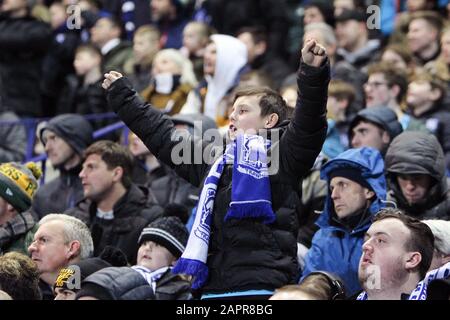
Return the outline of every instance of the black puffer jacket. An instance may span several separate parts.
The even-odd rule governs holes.
[[[97,256],[108,245],[117,247],[125,253],[129,262],[135,263],[138,249],[138,239],[142,229],[154,220],[162,215],[163,209],[158,205],[149,203],[149,190],[143,187],[138,187],[135,185],[131,185],[127,192],[113,207],[114,219],[110,220],[101,219],[96,217],[97,208],[96,204],[86,199],[82,200],[76,207],[68,210],[64,213],[77,217],[90,227],[94,244],[94,255]]]
[[[180,275],[173,274],[168,269],[156,283],[156,292],[154,293],[152,286],[148,283],[142,275],[130,267],[109,267],[101,270],[89,276],[82,282],[82,286],[88,284],[93,284],[103,289],[104,295],[108,297],[112,300],[191,300],[192,296],[190,292],[190,283],[182,279]]]
[[[259,289],[272,290],[289,283],[296,283],[298,276],[297,247],[298,218],[293,210],[281,210],[290,199],[302,176],[308,173],[321,149],[327,130],[326,116],[327,88],[329,77],[329,64],[318,69],[302,64],[299,73],[298,83],[301,93],[292,122],[285,122],[269,132],[269,138],[277,132],[281,138],[279,142],[273,142],[272,151],[279,150],[279,168],[278,173],[270,176],[272,199],[272,205],[277,217],[275,222],[269,225],[250,219],[223,221],[231,199],[231,187],[232,165],[226,166],[220,180],[214,205],[208,256],[209,278],[204,288],[204,293],[218,293]],[[170,139],[175,129],[173,123],[159,111],[144,103],[130,86],[126,79],[120,79],[114,82],[107,95],[109,103],[131,130],[139,136],[158,159],[174,168],[177,173],[195,186],[200,186],[211,167],[205,163],[194,165],[183,164],[175,166],[171,160],[171,151],[178,142]],[[192,144],[199,143],[190,137],[185,143]],[[199,147],[191,145],[191,151]],[[210,154],[208,150],[204,150],[203,154]]]
[[[153,289],[141,274],[129,267],[110,267],[99,270],[82,281],[82,288],[77,296],[84,296],[83,291],[83,286],[91,284],[101,288],[104,296],[111,300],[155,300],[155,295]]]
[[[437,140],[433,135],[421,132],[407,131],[396,137],[391,144],[386,154],[385,161],[385,165],[387,173],[387,179],[390,190],[389,195],[397,204],[399,208],[414,216],[419,219],[437,219],[450,220],[450,200],[446,174],[445,173],[445,161],[441,146]],[[427,174],[433,178],[433,183],[426,197],[426,202],[409,206],[397,182],[397,173],[408,173]]]
[[[0,74],[3,84],[3,93],[0,93],[3,99],[3,103],[9,108],[20,116],[42,116],[41,93],[40,85],[42,78],[42,67],[43,59],[49,47],[51,40],[51,31],[50,26],[31,17],[21,18],[12,18],[0,16]]]

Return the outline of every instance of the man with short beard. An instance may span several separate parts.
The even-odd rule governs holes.
[[[77,176],[81,170],[82,151],[92,142],[93,130],[89,122],[79,115],[75,114],[62,114],[51,119],[40,131],[39,135],[52,166],[60,171],[59,177],[43,185],[36,194],[32,205],[31,212],[37,220],[50,213],[59,212],[63,212],[72,207],[83,198],[83,191],[80,178]]]
[[[401,210],[389,208],[380,211],[374,218],[371,226],[366,233],[362,247],[363,253],[360,260],[358,274],[360,283],[365,291],[358,296],[358,300],[394,300],[409,299],[411,294],[416,288],[420,280],[424,278],[430,266],[433,257],[434,243],[434,237],[429,227],[418,220],[404,214]]]

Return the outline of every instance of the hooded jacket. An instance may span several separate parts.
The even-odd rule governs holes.
[[[188,96],[186,104],[182,108],[181,113],[197,113],[201,112],[213,119],[220,124],[226,114],[226,110],[218,110],[219,103],[233,87],[237,86],[237,78],[247,63],[247,50],[243,42],[234,37],[226,35],[217,34],[211,36],[211,40],[216,44],[217,55],[214,75],[205,77],[207,85],[206,97],[204,101],[196,101],[195,90]],[[204,85],[204,81],[198,85],[200,86]]]
[[[41,186],[36,193],[32,205],[31,212],[36,219],[39,220],[46,215],[50,213],[60,213],[72,208],[84,198],[83,190],[79,174],[81,170],[81,163],[67,171],[62,165],[59,169],[60,174],[57,178]],[[62,114],[51,119],[39,132],[41,141],[45,130],[53,131],[56,135],[62,138],[74,151],[80,155],[92,142],[93,129],[89,122],[80,115],[74,114]]]
[[[326,112],[327,90],[329,78],[329,64],[325,64],[318,69],[302,63],[298,75],[297,83],[302,93],[299,99],[291,122],[285,121],[267,132],[272,136],[278,133],[280,138],[278,143],[272,144],[272,150],[279,150],[279,169],[277,173],[269,176],[272,196],[272,205],[277,220],[272,224],[268,225],[254,219],[248,219],[223,221],[231,201],[232,165],[226,165],[219,182],[213,212],[208,257],[209,278],[203,289],[203,293],[220,293],[253,290],[273,290],[286,284],[295,283],[298,279],[297,245],[298,217],[294,210],[284,210],[291,197],[295,196],[301,177],[308,173],[321,149],[327,131]],[[177,174],[199,188],[212,166],[205,161],[199,164],[185,164],[175,165],[170,154],[179,141],[173,141],[171,137],[175,129],[173,123],[159,111],[142,101],[126,79],[122,78],[113,83],[107,94],[109,103],[128,127],[140,137],[154,155],[160,160],[175,169]],[[191,159],[194,159],[194,149],[198,147],[199,141],[190,136],[184,143],[191,148]],[[204,154],[211,154],[205,141],[202,148]]]
[[[446,174],[445,159],[442,149],[437,139],[432,135],[426,133],[409,131],[403,133],[393,140],[386,154],[386,165],[387,179],[390,191],[389,196],[396,202],[398,207],[407,213],[419,219],[437,219],[450,220],[450,200]],[[397,175],[401,173],[406,174],[425,174],[430,176],[433,181],[428,193],[425,198],[425,201],[419,204],[409,205],[402,193],[397,181]]]
[[[303,277],[314,271],[325,271],[332,272],[337,275],[343,280],[348,297],[361,290],[358,279],[358,267],[360,258],[362,254],[362,246],[365,233],[371,225],[371,219],[384,205],[386,198],[386,183],[384,175],[384,163],[381,154],[373,148],[364,147],[356,149],[349,149],[334,159],[326,163],[321,170],[321,179],[326,180],[329,189],[331,173],[338,168],[347,167],[353,168],[359,171],[375,193],[375,196],[368,209],[368,213],[351,231],[338,219],[335,213],[330,190],[325,201],[325,207],[323,212],[316,222],[320,229],[316,233],[312,241],[312,246],[306,257]]]

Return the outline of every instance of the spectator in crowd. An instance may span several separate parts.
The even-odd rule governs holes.
[[[259,26],[255,27],[247,27],[240,29],[236,35],[236,37],[246,45],[248,54],[247,59],[252,70],[260,70],[269,75],[273,82],[275,91],[279,89],[284,79],[291,73],[291,69],[289,67],[282,59],[276,56],[272,57],[268,57],[268,45],[267,34],[263,26]]]
[[[189,235],[188,231],[180,219],[174,216],[159,218],[144,228],[139,238],[139,248],[137,256],[137,265],[132,267],[136,271],[142,275],[154,289],[157,300],[187,300],[192,298],[190,291],[190,282],[183,277],[172,273],[172,268],[180,257],[185,249]]]
[[[394,111],[387,107],[380,106],[382,107],[373,107],[359,111],[350,124],[348,133],[352,148],[367,147],[371,147],[376,149],[384,156],[390,144],[394,138],[404,131]]]
[[[429,271],[439,268],[450,262],[450,221],[438,220],[423,220],[422,222],[428,225],[433,233],[435,240],[434,245],[434,249],[433,258],[430,266]]]
[[[328,129],[327,138],[324,144],[323,150],[324,154],[330,158],[333,158],[347,149],[350,144],[348,135],[349,123],[355,112],[353,103],[356,96],[356,90],[351,84],[340,80],[331,80],[329,88],[329,95],[327,103],[328,116]]]
[[[359,264],[358,274],[361,285],[365,291],[358,296],[357,300],[395,300],[408,299],[420,280],[424,278],[432,262],[434,237],[429,227],[418,220],[404,214],[401,210],[388,208],[381,211],[374,217],[373,222],[366,234],[362,248],[363,252]]]
[[[182,108],[181,113],[201,113],[215,120],[219,127],[225,125],[228,121],[226,112],[228,106],[219,103],[238,85],[240,75],[248,70],[247,61],[247,50],[244,44],[239,39],[227,35],[215,34],[210,37],[211,41],[206,48],[204,58],[204,70],[205,78],[199,84],[196,89],[189,94],[186,104]]]
[[[138,239],[139,247],[137,255],[137,263],[134,267],[107,268],[93,274],[85,279],[82,284],[81,289],[77,294],[77,299],[94,298],[100,300],[151,299],[162,300],[187,300],[192,298],[190,291],[190,282],[180,275],[172,273],[172,268],[185,249],[189,234],[186,228],[178,217],[171,216],[157,219],[144,228]]]
[[[96,257],[108,245],[116,247],[124,252],[131,263],[135,262],[137,250],[137,241],[140,233],[145,226],[159,216],[162,212],[161,208],[153,203],[148,203],[148,189],[137,186],[131,182],[131,175],[133,160],[132,155],[125,147],[111,141],[101,140],[85,149],[83,167],[79,175],[83,186],[84,198],[73,208],[65,212],[69,215],[74,216],[85,222],[91,229]]]
[[[404,70],[398,69],[388,63],[377,63],[369,66],[368,71],[368,81],[364,84],[364,88],[366,99],[366,108],[379,107],[387,107],[393,110],[396,114],[399,121],[402,125],[403,130],[427,131],[427,130],[423,124],[412,116],[407,114],[403,110],[402,105],[408,89],[407,74]]]
[[[123,73],[125,62],[132,56],[132,48],[129,42],[121,40],[122,30],[122,25],[116,18],[109,16],[100,17],[90,31],[91,33],[91,42],[100,49],[103,57],[102,64],[102,72],[108,72],[111,70],[121,70]]]
[[[83,198],[83,192],[81,182],[78,175],[81,170],[82,155],[84,150],[92,141],[93,130],[89,122],[79,115],[73,114],[63,114],[53,118],[42,127],[39,132],[40,139],[44,146],[49,160],[51,164],[54,168],[59,170],[59,176],[53,180],[44,184],[36,194],[31,211],[37,221],[47,214],[57,212],[63,212],[69,208],[74,207],[76,203]]]
[[[337,56],[337,60],[345,60],[359,70],[364,72],[367,65],[378,57],[381,43],[378,39],[369,39],[368,29],[366,23],[366,16],[363,11],[357,10],[344,10],[340,15],[336,17],[336,34],[338,42]]]
[[[209,42],[209,37],[211,36],[212,32],[211,28],[206,24],[201,22],[193,21],[187,24],[183,31],[183,46],[180,50],[184,55],[190,59],[193,65],[194,72],[197,80],[200,80],[204,78],[203,69],[203,64],[205,49]]]
[[[187,97],[190,91],[197,85],[191,61],[180,53],[180,51],[173,49],[165,49],[158,52],[154,58],[152,68],[152,80],[147,88],[140,93],[145,101],[160,109],[165,113],[172,115],[179,113],[182,107],[186,102]]]
[[[29,15],[35,1],[17,0],[3,0],[0,6],[0,55],[0,78],[3,85],[3,92],[0,92],[0,96],[2,96],[4,105],[20,117],[38,117],[43,115],[44,111],[44,107],[41,102],[42,91],[40,87],[42,76],[41,70],[43,59],[48,50],[51,39],[51,28],[45,23],[37,20]]]
[[[407,38],[407,43],[411,52],[413,53],[416,62],[419,66],[423,66],[428,62],[436,59],[440,53],[440,46],[439,42],[440,38],[440,33],[443,27],[443,22],[441,17],[437,12],[429,11],[419,11],[412,14],[409,20]]]
[[[357,110],[361,109],[364,105],[363,84],[366,80],[366,75],[351,64],[344,60],[338,60],[337,51],[338,42],[336,38],[335,31],[332,27],[322,22],[317,23],[313,23],[306,25],[303,37],[304,40],[312,38],[324,44],[330,59],[331,69],[331,75],[333,80],[340,80],[350,84],[355,88],[355,95],[353,103],[353,107]]]
[[[58,103],[57,114],[74,113],[82,115],[87,114],[101,114],[107,112],[107,104],[105,95],[101,87],[101,81],[102,77],[101,66],[102,56],[99,50],[95,47],[91,45],[83,45],[76,48],[75,59],[73,62],[75,68],[76,74],[68,75],[65,80],[65,87]],[[96,121],[92,125],[97,129],[105,125],[105,121]]]
[[[58,99],[61,95],[66,76],[75,72],[73,64],[76,49],[81,42],[81,30],[73,25],[75,21],[69,21],[68,9],[62,0],[52,1],[52,3],[49,8],[52,33],[52,40],[47,54],[44,60],[42,70],[42,85],[44,97],[45,109],[45,115],[53,117],[56,113],[58,105]]]
[[[408,74],[412,74],[415,69],[415,65],[412,54],[407,47],[400,44],[390,44],[385,47],[382,54],[381,58],[381,62],[384,62],[394,66],[397,69],[402,70]]]
[[[274,295],[268,300],[342,300],[346,297],[344,285],[338,277],[330,273],[321,271],[317,271],[309,274],[308,276],[304,278],[300,284],[296,285],[286,285],[276,290]]]
[[[21,253],[15,252],[11,252],[0,256],[0,288],[8,294],[14,300],[41,300],[42,297],[39,288],[39,272],[35,263],[28,257]]]
[[[126,266],[127,262],[125,254],[116,248],[108,246],[100,255],[99,257],[94,257],[85,259],[74,264],[72,264],[60,270],[59,274],[53,286],[55,300],[75,300],[77,292],[81,289],[81,282],[90,275],[102,269],[114,266]]]
[[[326,199],[324,211],[317,220],[317,224],[320,228],[314,236],[311,247],[306,256],[302,278],[315,271],[324,271],[333,272],[342,279],[349,296],[357,293],[360,288],[357,271],[359,260],[362,254],[361,247],[365,233],[370,226],[372,217],[383,207],[386,196],[386,182],[384,176],[384,162],[379,152],[372,148],[361,148],[357,149],[349,149],[337,157],[327,162],[321,169],[321,178],[328,182],[329,194]]]
[[[409,84],[407,95],[407,105],[412,115],[424,123],[429,132],[433,133],[436,137],[441,145],[445,154],[447,169],[450,170],[450,111],[446,110],[443,105],[442,102],[445,96],[446,85],[439,79],[425,72],[416,74]]]
[[[150,0],[151,21],[159,30],[161,35],[160,42],[161,48],[167,48],[180,49],[182,46],[183,31],[188,22],[188,21],[184,15],[184,10],[182,1],[178,0]]]
[[[124,69],[125,74],[129,77],[137,91],[140,92],[146,88],[150,82],[151,76],[152,64],[154,57],[160,48],[159,40],[160,34],[157,28],[149,25],[139,27],[134,34],[133,43],[133,55],[125,62]]]
[[[35,228],[35,222],[31,214],[27,211],[30,207],[34,196],[38,188],[38,180],[42,172],[35,163],[28,163],[24,165],[12,162],[13,163],[4,163],[0,165],[0,254],[11,251],[15,251],[26,254],[28,246],[31,242],[29,232]]]
[[[31,259],[36,263],[40,276],[40,287],[44,300],[53,300],[53,285],[59,275],[60,269],[84,259],[91,257],[94,251],[92,239],[90,232],[87,226],[78,219],[62,214],[50,214],[39,220],[39,227],[34,235],[34,239],[28,249]]]
[[[390,191],[389,193],[390,199],[396,202],[398,208],[404,210],[406,214],[411,215],[419,219],[437,219],[450,220],[450,201],[446,174],[445,161],[442,149],[437,140],[433,135],[419,132],[404,132],[395,138],[389,147],[385,158],[387,179]]]
[[[325,113],[329,70],[325,48],[312,40],[307,42],[302,51],[302,61],[298,76],[298,85],[301,92],[291,124],[285,128],[286,108],[284,100],[274,91],[262,88],[250,88],[237,93],[233,106],[229,131],[230,137],[240,142],[244,136],[237,131],[251,133],[259,130],[273,132],[281,131],[279,166],[277,172],[255,182],[248,181],[254,176],[245,176],[246,182],[260,184],[265,181],[266,187],[247,188],[244,193],[234,192],[237,183],[245,183],[236,176],[232,178],[232,165],[222,163],[222,155],[214,160],[208,156],[199,164],[183,164],[175,166],[170,155],[178,141],[172,141],[170,137],[175,130],[173,123],[167,119],[156,109],[144,104],[135,94],[121,74],[114,72],[107,74],[103,85],[108,91],[109,100],[121,119],[139,136],[154,154],[158,154],[160,160],[174,168],[178,174],[194,185],[199,186],[207,174],[207,187],[203,188],[196,217],[186,249],[175,267],[174,272],[192,274],[194,278],[193,288],[200,291],[202,298],[256,297],[261,298],[272,294],[274,289],[296,281],[298,276],[296,238],[298,229],[296,213],[291,211],[275,214],[295,192],[291,186],[299,184],[301,178],[311,167],[320,151],[326,132],[326,120]],[[235,202],[236,209],[227,214],[231,199],[238,200],[245,194],[254,200],[256,212],[250,213],[252,209]],[[252,192],[264,189],[275,196],[268,206],[262,205],[260,197],[267,198]],[[213,144],[204,144],[201,150],[203,155],[209,155]],[[263,149],[263,139],[250,135],[256,144]],[[187,147],[194,143],[192,136],[182,142]],[[193,149],[189,159],[195,157]],[[274,241],[281,246],[274,248]],[[222,175],[220,180],[212,177]]]
[[[0,78],[0,137],[3,137],[0,141],[0,163],[15,161],[23,161],[26,154],[26,150],[27,138],[25,128],[22,124],[19,123],[20,119],[14,112],[10,111],[3,105],[1,95],[2,89],[1,76]],[[11,122],[9,123],[3,123],[1,122]],[[12,122],[18,122],[15,124]]]
[[[188,300],[192,298],[190,291],[190,282],[183,276],[172,273],[172,267],[183,252],[189,236],[188,231],[178,217],[171,216],[157,219],[144,228],[138,240],[139,246],[137,257],[137,265],[132,267],[108,268],[93,274],[83,281],[81,291],[77,293],[78,298],[90,296],[101,300],[105,299],[109,300],[124,299],[121,292],[137,292],[141,289],[145,292],[150,288],[154,294],[153,300]],[[136,281],[136,275],[140,276],[141,280]],[[150,298],[136,296],[133,298]]]

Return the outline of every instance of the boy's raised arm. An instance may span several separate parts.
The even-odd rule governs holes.
[[[301,52],[302,56],[297,76],[298,94],[296,105],[293,117],[285,134],[281,137],[280,144],[280,152],[281,168],[291,176],[297,179],[302,176],[308,173],[314,162],[321,150],[326,136],[327,129],[326,110],[328,86],[330,78],[330,70],[328,58],[325,48],[312,39],[308,39],[305,44]]]
[[[119,73],[120,72],[112,71],[105,75],[102,87],[107,90],[107,99],[110,106],[131,131],[135,133],[158,159],[176,170],[177,174],[188,181],[195,186],[199,186],[208,168],[208,164],[202,162],[194,164],[194,152],[198,152],[202,153],[204,147],[201,141],[195,141],[191,135],[183,137],[182,143],[172,138],[175,128],[173,123],[169,118],[160,111],[143,101],[132,87],[130,82]],[[190,159],[182,164],[177,163],[177,159],[184,159]],[[175,147],[177,154],[172,152]],[[178,158],[174,159],[174,155]]]

